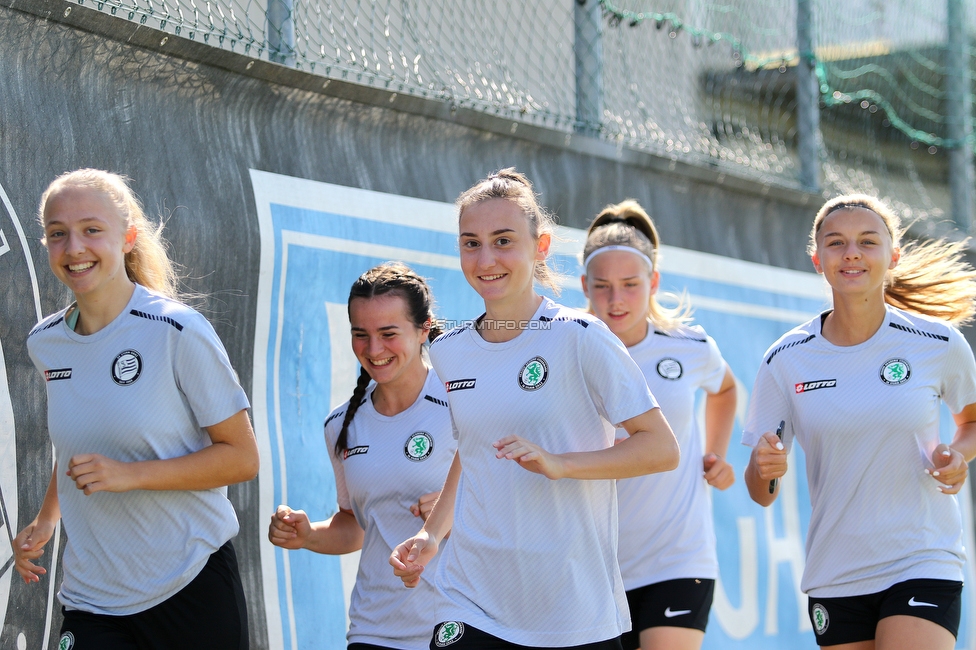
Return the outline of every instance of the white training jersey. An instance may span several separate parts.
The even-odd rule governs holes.
[[[70,457],[94,452],[124,462],[175,458],[187,455],[213,444],[204,428],[219,423],[248,407],[248,401],[218,337],[206,319],[191,308],[136,285],[130,302],[112,322],[94,334],[83,336],[71,330],[64,321],[65,309],[41,321],[27,336],[29,355],[46,378],[49,432],[58,460],[57,490],[67,540],[63,560],[63,581],[58,595],[65,608],[115,616],[141,612],[171,597],[196,577],[212,553],[238,532],[238,520],[224,488],[205,490],[98,492],[86,497],[66,474]]]
[[[375,410],[371,397],[376,384],[371,384],[347,431],[347,449],[341,460],[335,457],[334,449],[349,402],[340,406],[325,420],[325,436],[335,474],[339,507],[352,511],[365,533],[357,576],[350,603],[348,643],[361,643],[404,650],[427,650],[436,622],[433,617],[439,595],[425,575],[416,588],[406,589],[389,565],[389,558],[396,545],[416,534],[424,522],[409,511],[421,495],[442,490],[457,447],[453,434],[445,389],[434,371],[430,370],[423,388],[415,403],[395,416],[384,416]]]
[[[628,350],[643,372],[649,388],[657,400],[676,437],[681,452],[679,466],[673,471],[617,480],[620,525],[618,557],[625,588],[629,590],[668,580],[687,578],[716,579],[718,572],[711,504],[703,474],[701,436],[695,412],[695,401],[698,388],[714,394],[721,386],[727,367],[713,339],[700,327],[681,326],[667,333],[649,326],[647,336]],[[617,429],[617,438],[627,437],[626,430]]]
[[[904,580],[925,578],[962,581],[964,555],[961,516],[956,497],[939,493],[935,479],[925,473],[939,438],[940,399],[955,414],[976,400],[976,370],[972,350],[959,332],[946,323],[887,306],[883,324],[871,338],[858,345],[842,347],[831,344],[821,335],[822,315],[788,332],[769,349],[761,365],[752,395],[743,443],[754,447],[764,432],[775,431],[782,420],[787,444],[795,436],[805,453],[812,512],[806,544],[806,565],[800,588],[813,597],[844,597],[878,592]]]
[[[515,339],[500,343],[487,343],[470,323],[442,335],[430,347],[431,362],[446,385],[454,425],[457,433],[462,470],[458,487],[452,533],[436,575],[436,584],[448,598],[437,619],[461,621],[514,644],[547,647],[570,646],[606,640],[631,629],[626,599],[617,563],[617,514],[615,480],[551,480],[522,468],[512,460],[497,458],[492,442],[516,433],[552,453],[594,451],[612,446],[614,426],[657,407],[639,370],[620,341],[598,319],[545,298],[527,326]]]

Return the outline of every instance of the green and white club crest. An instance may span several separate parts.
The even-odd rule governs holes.
[[[909,364],[906,360],[898,358],[894,358],[886,361],[882,366],[880,372],[880,377],[883,382],[889,385],[899,385],[907,382],[911,375],[911,368]]]
[[[518,379],[519,386],[524,390],[529,391],[533,391],[537,390],[543,386],[547,380],[548,376],[548,366],[546,360],[537,355],[525,363],[521,368]]]
[[[435,640],[436,647],[445,647],[452,644],[457,641],[462,637],[464,631],[464,627],[463,623],[455,621],[449,621],[441,623],[437,630]]]
[[[815,629],[817,635],[822,635],[827,629],[829,625],[829,617],[826,609],[821,603],[815,603],[812,609],[812,616]]]
[[[407,458],[412,461],[419,462],[428,458],[432,452],[434,445],[432,436],[428,432],[422,431],[418,431],[411,434],[406,441],[404,448],[404,453]]]
[[[66,631],[60,638],[58,644],[58,650],[70,650],[74,647],[75,643],[75,639],[71,631]]]

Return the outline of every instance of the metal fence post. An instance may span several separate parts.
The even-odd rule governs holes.
[[[267,40],[269,52],[269,60],[294,68],[296,62],[295,51],[294,9],[293,0],[268,0],[267,21],[268,25]]]
[[[816,61],[813,48],[812,27],[812,0],[797,0],[797,45],[800,59],[796,67],[796,90],[798,153],[800,161],[800,181],[804,189],[818,193],[821,189],[820,166],[820,146],[819,81],[816,74]]]
[[[576,131],[597,136],[602,122],[603,104],[602,78],[603,74],[602,25],[602,8],[599,0],[575,0],[575,33],[576,95]]]
[[[973,209],[973,149],[969,139],[972,132],[972,104],[969,89],[970,85],[969,52],[966,34],[965,9],[962,0],[947,0],[947,23],[946,88],[948,156],[949,162],[949,181],[952,205],[952,216],[958,228],[968,234],[971,228]]]

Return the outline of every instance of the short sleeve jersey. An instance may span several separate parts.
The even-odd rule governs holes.
[[[956,329],[940,321],[916,315],[888,306],[882,326],[870,339],[858,345],[842,347],[831,344],[820,334],[823,315],[790,331],[772,346],[759,367],[742,443],[754,447],[764,432],[775,431],[782,420],[787,443],[794,436],[805,452],[812,511],[806,546],[807,556],[801,589],[814,597],[839,597],[875,593],[902,581],[919,578],[961,580],[964,557],[961,516],[956,497],[941,494],[925,469],[931,467],[931,454],[939,442],[940,399],[956,414],[976,399],[976,366],[970,346]]]
[[[629,629],[628,609],[617,562],[617,513],[615,480],[552,480],[524,469],[511,460],[496,458],[492,443],[509,434],[519,435],[553,453],[592,451],[611,447],[615,425],[657,407],[639,369],[618,339],[598,319],[545,299],[520,335],[507,342],[489,343],[469,324],[442,335],[430,348],[431,361],[445,384],[458,437],[461,466],[452,534],[435,577],[448,602],[437,618],[464,622],[509,642],[530,646],[571,646],[606,640]]]
[[[207,490],[98,492],[86,497],[65,474],[70,457],[92,452],[125,462],[175,458],[199,451],[212,443],[204,427],[219,423],[248,407],[248,401],[219,339],[206,318],[188,307],[138,286],[121,314],[100,331],[85,337],[67,327],[64,310],[45,319],[30,332],[27,342],[31,358],[46,379],[49,433],[59,461],[57,485],[63,523],[68,539],[63,558],[63,580],[58,597],[67,609],[120,616],[142,611],[162,602],[188,584],[203,567],[212,553],[239,531],[237,517],[224,488]]]
[[[721,386],[727,367],[714,341],[699,327],[682,326],[667,332],[655,329],[652,324],[645,339],[628,349],[640,367],[651,391],[657,400],[677,439],[681,453],[679,465],[674,471],[617,480],[620,525],[618,557],[625,588],[629,590],[663,581],[684,578],[717,579],[718,569],[710,499],[703,476],[701,435],[695,412],[696,395],[699,389],[715,393]],[[625,437],[627,432],[618,428],[617,437]]]
[[[446,393],[435,372],[430,370],[418,400],[406,410],[393,416],[384,416],[375,410],[371,397],[376,384],[371,384],[347,431],[347,449],[340,459],[333,452],[349,402],[337,408],[325,421],[325,435],[336,480],[339,507],[352,511],[365,533],[357,576],[350,603],[348,642],[412,650],[427,649],[435,621],[431,618],[439,595],[425,574],[417,588],[407,590],[392,571],[387,561],[396,545],[416,534],[424,522],[412,514],[409,508],[420,496],[442,488],[454,457],[457,445],[452,431]],[[435,557],[426,570],[434,571],[439,558]]]

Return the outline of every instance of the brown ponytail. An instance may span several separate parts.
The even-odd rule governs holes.
[[[464,210],[478,203],[495,198],[500,198],[513,201],[518,205],[529,223],[531,236],[536,239],[544,233],[554,237],[555,218],[540,205],[531,183],[526,176],[516,171],[515,167],[509,167],[491,174],[461,194],[455,203],[458,209],[459,220]],[[549,266],[547,260],[535,262],[534,277],[537,282],[547,287],[556,295],[560,294],[559,274]]]

